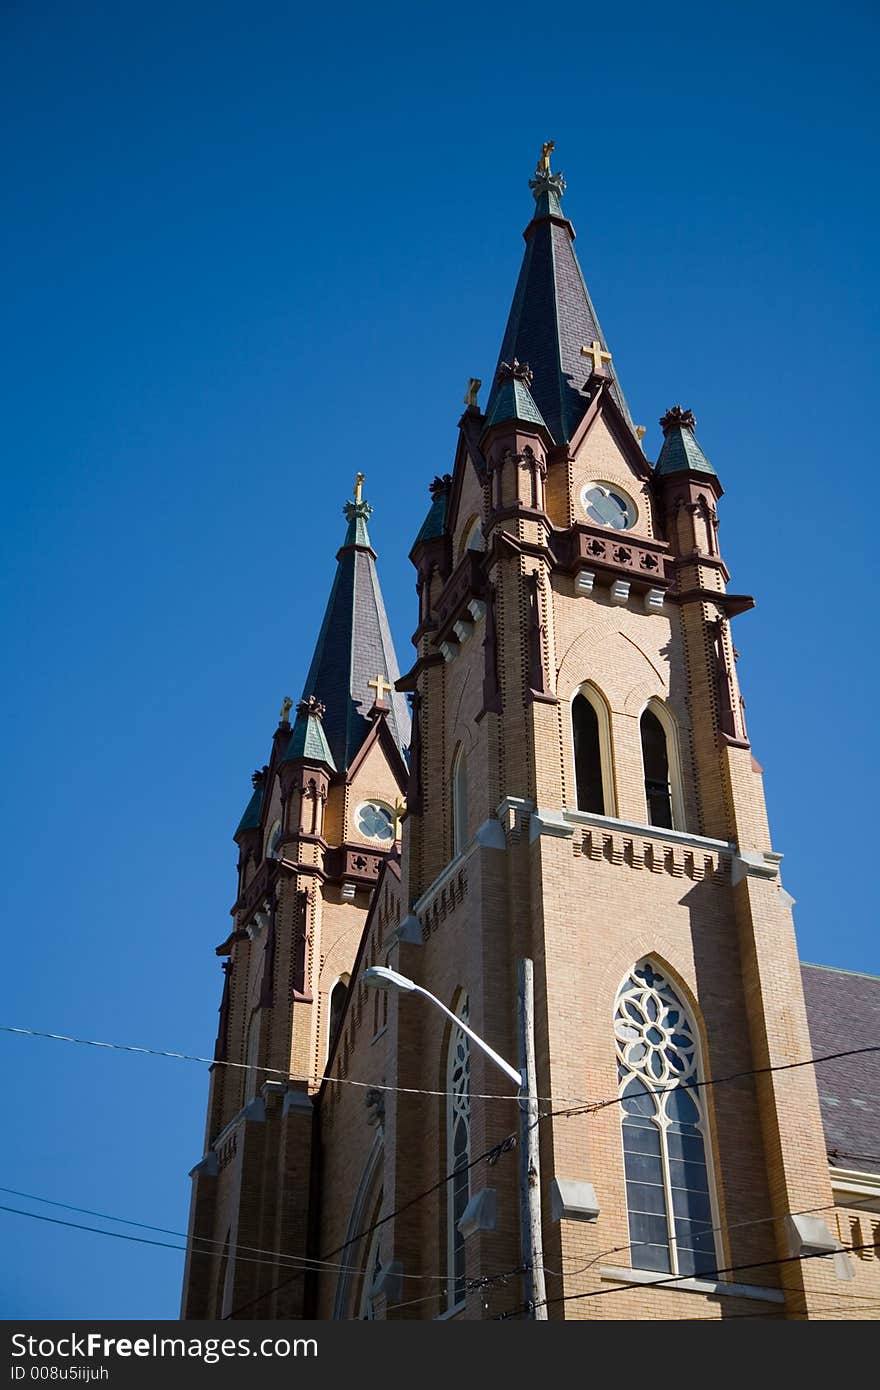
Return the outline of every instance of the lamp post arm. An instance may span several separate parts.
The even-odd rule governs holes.
[[[506,1061],[498,1054],[477,1034],[435,996],[422,986],[416,985],[413,992],[420,994],[435,1005],[493,1061],[518,1088],[522,1088],[522,1073]]]

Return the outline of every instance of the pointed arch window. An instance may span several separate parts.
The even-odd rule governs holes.
[[[639,719],[643,763],[647,818],[648,825],[680,830],[685,829],[678,748],[675,723],[662,702],[651,700]]]
[[[586,683],[575,695],[572,702],[572,719],[577,805],[578,810],[607,815],[615,815],[610,726],[608,710],[603,697],[590,683]]]
[[[453,759],[451,781],[452,807],[453,855],[461,853],[467,841],[468,812],[467,757],[463,745],[459,744]]]
[[[327,1041],[327,1054],[328,1058],[338,1031],[347,998],[349,986],[349,976],[342,976],[334,985],[330,993],[329,1006],[329,1015]]]
[[[647,960],[640,962],[624,980],[616,1001],[615,1026],[632,1267],[685,1276],[704,1274],[718,1268],[714,1191],[704,1093],[696,1084],[701,1080],[698,1042],[694,1022],[669,980]]]
[[[449,1309],[461,1306],[465,1297],[465,1241],[458,1227],[470,1197],[470,1050],[469,1039],[460,1027],[452,1026],[447,1063],[447,1172],[454,1173],[452,1180],[446,1184],[447,1198],[447,1300]],[[456,1011],[457,1016],[466,1026],[469,1016],[468,997],[463,996]]]
[[[376,1286],[383,1267],[381,1252],[382,1226],[373,1230],[368,1248],[362,1283],[357,1320],[376,1320],[376,1313],[374,1303]],[[382,1206],[383,1193],[381,1189],[375,1211],[375,1220],[377,1220]]]
[[[280,819],[276,819],[273,823],[266,837],[266,848],[265,852],[266,858],[274,859],[278,858],[278,847],[282,833],[282,823]]]

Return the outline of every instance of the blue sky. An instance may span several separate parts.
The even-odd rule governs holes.
[[[341,510],[356,470],[365,470],[382,581],[402,665],[416,620],[409,544],[426,512],[430,478],[450,467],[465,380],[492,374],[532,205],[527,184],[542,140],[555,138],[579,253],[631,407],[656,458],[659,415],[676,401],[695,409],[700,441],[724,481],[721,539],[735,591],[756,593],[759,606],[735,624],[748,717],[805,959],[879,972],[871,826],[876,823],[875,402],[877,25],[868,5],[789,4],[589,6],[336,4],[324,15],[294,4],[75,5],[12,2],[0,14],[6,211],[2,224],[4,631],[2,833],[6,852],[1,1022],[201,1053],[212,1050],[222,977],[212,947],[227,934],[236,856],[231,837],[286,693],[299,697],[344,527]],[[202,1067],[0,1035],[0,1082],[6,1125],[0,1185],[184,1231],[190,1166],[201,1155],[207,1078]],[[2,1317],[176,1317],[182,1257],[0,1213]],[[0,1203],[66,1216],[0,1193]]]

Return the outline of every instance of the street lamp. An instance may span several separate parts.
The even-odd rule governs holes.
[[[520,1167],[521,1243],[531,1317],[540,1320],[547,1319],[541,1232],[541,1203],[539,1149],[537,1127],[539,1119],[535,1071],[533,987],[533,964],[531,960],[521,960],[519,970],[519,1019],[521,1068],[517,1069],[504,1059],[432,993],[409,978],[388,967],[380,966],[368,967],[363,974],[364,983],[372,987],[422,995],[455,1024],[518,1087],[520,1107]]]

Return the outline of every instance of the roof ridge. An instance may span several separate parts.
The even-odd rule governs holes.
[[[880,984],[880,975],[862,971],[851,970],[844,967],[837,967],[814,962],[800,961],[801,968],[805,967],[824,970],[829,972],[850,975],[866,979],[875,980]]]

